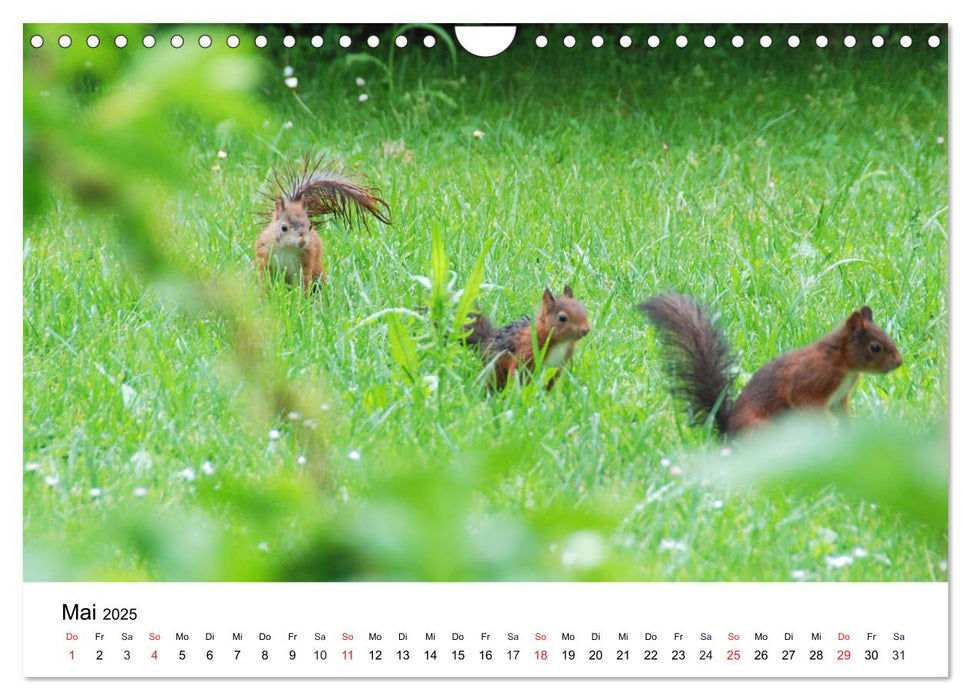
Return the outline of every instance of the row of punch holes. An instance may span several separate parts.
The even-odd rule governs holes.
[[[622,35],[616,42],[622,48],[631,48],[635,43],[629,35]],[[72,37],[63,33],[56,41],[62,49],[72,46]],[[882,48],[887,42],[884,36],[877,34],[870,39],[873,48]],[[180,34],[174,34],[169,41],[173,48],[181,48],[186,41]],[[92,34],[85,39],[88,48],[97,48],[102,41],[97,35]],[[662,42],[658,35],[650,35],[645,42],[649,48],[658,48]],[[602,48],[607,42],[601,34],[591,37],[591,45],[595,48]],[[213,40],[211,36],[204,34],[198,38],[199,47],[206,48],[212,46]],[[674,37],[674,45],[684,49],[689,43],[688,37],[682,34]],[[148,49],[154,47],[157,41],[154,35],[144,35],[141,44]],[[231,33],[226,40],[227,47],[234,48],[240,46],[241,38]],[[903,49],[913,46],[913,38],[906,34],[899,37],[899,44]],[[572,35],[567,35],[562,38],[563,47],[572,48],[577,45],[577,39]],[[773,45],[773,38],[766,34],[758,38],[759,45],[765,49]],[[745,44],[745,38],[735,34],[729,41],[734,48],[742,48]],[[789,35],[785,41],[790,48],[800,47],[801,39],[796,35]],[[546,48],[550,41],[544,34],[535,37],[535,45],[539,48]],[[36,34],[30,37],[30,45],[35,48],[44,46],[44,38]],[[114,46],[124,48],[129,44],[126,35],[119,35],[114,38]],[[942,40],[936,34],[927,38],[927,45],[934,49],[940,46]],[[830,40],[824,35],[818,35],[815,39],[815,45],[820,48],[828,47]],[[254,40],[255,47],[264,48],[270,43],[264,35],[257,35]],[[343,35],[337,40],[341,48],[350,48],[353,42],[350,36]],[[289,48],[296,46],[297,40],[293,35],[286,35],[282,41],[284,47]],[[437,43],[434,35],[426,35],[421,42],[427,48],[433,48]],[[717,45],[716,37],[707,35],[701,40],[705,47],[712,48]],[[858,43],[854,35],[846,35],[842,42],[845,47],[852,48]],[[397,48],[403,48],[409,44],[405,35],[398,35],[394,40]],[[370,48],[377,48],[380,44],[380,39],[372,34],[365,41]],[[316,35],[309,39],[312,46],[317,49],[323,46],[323,37]]]

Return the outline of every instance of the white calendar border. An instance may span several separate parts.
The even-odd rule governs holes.
[[[531,694],[555,692],[559,698],[585,698],[608,691],[618,697],[656,693],[692,697],[726,691],[756,696],[815,698],[821,693],[879,693],[882,698],[912,698],[918,692],[952,695],[958,686],[954,678],[968,678],[967,664],[952,662],[969,657],[967,605],[957,591],[965,555],[952,548],[950,561],[952,681],[824,681],[797,683],[782,680],[724,681],[598,681],[429,681],[310,681],[171,681],[148,683],[137,681],[27,682],[22,679],[18,606],[22,587],[22,483],[19,465],[22,453],[21,388],[22,345],[0,347],[0,361],[9,390],[0,404],[0,429],[13,454],[6,472],[14,484],[4,484],[6,525],[3,529],[5,623],[0,644],[4,687],[32,697],[62,698],[79,689],[106,697],[170,698],[173,693],[221,691],[239,698],[261,698],[282,691],[293,697],[328,694],[387,697],[391,691],[434,697],[494,698],[497,693]],[[843,0],[817,0],[805,5],[751,0],[666,3],[632,9],[629,0],[602,0],[573,7],[549,0],[529,4],[514,0],[497,0],[463,7],[446,0],[420,0],[408,3],[379,0],[353,5],[296,0],[267,9],[267,3],[238,3],[229,18],[224,10],[206,8],[196,0],[167,0],[161,8],[118,1],[74,3],[60,0],[4,10],[6,66],[21,66],[22,21],[104,21],[120,19],[146,21],[311,21],[326,17],[330,22],[390,21],[419,18],[439,22],[546,22],[557,21],[620,22],[868,22],[876,14],[881,22],[950,21],[951,123],[971,123],[968,92],[954,89],[961,83],[968,85],[971,71],[971,25],[944,0],[889,0],[876,7],[852,7]],[[971,221],[953,195],[971,186],[966,168],[971,161],[970,137],[959,129],[949,133],[951,202],[959,204],[951,213],[950,270],[966,269],[971,260],[969,237],[953,234]],[[0,327],[22,327],[22,268],[19,254],[4,255],[0,286]],[[968,348],[971,313],[968,275],[951,275],[951,358],[955,348]],[[971,464],[968,434],[955,430],[951,456],[950,503],[966,503],[971,495],[963,470]],[[951,425],[967,424],[971,368],[952,366]],[[5,212],[18,212],[11,217],[14,231],[22,230],[20,190],[20,155],[5,188],[0,188]],[[2,134],[8,141],[7,153],[22,153],[22,110],[5,112]],[[967,510],[951,508],[950,542],[965,542],[971,533]],[[2,75],[4,94],[21,94],[21,73],[9,67]]]

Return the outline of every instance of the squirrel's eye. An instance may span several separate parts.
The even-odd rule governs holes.
[[[559,323],[563,323],[567,322],[568,318],[566,314],[564,313],[560,313],[558,317]]]
[[[283,224],[281,228],[283,232],[289,231],[288,230],[288,226],[285,224]]]
[[[875,354],[880,352],[882,350],[882,346],[878,343],[871,343],[869,347],[870,351]]]

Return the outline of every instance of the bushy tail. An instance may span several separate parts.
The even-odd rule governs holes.
[[[463,342],[467,345],[473,346],[481,349],[487,347],[496,336],[496,330],[490,320],[485,316],[478,312],[470,312],[467,318],[470,321],[463,326],[463,330],[468,333],[465,337]]]
[[[333,215],[349,225],[356,219],[367,226],[367,217],[372,216],[386,225],[391,223],[389,205],[380,196],[376,189],[357,182],[351,177],[342,173],[334,163],[323,164],[322,160],[305,158],[301,170],[278,174],[276,183],[278,189],[288,201],[303,199],[310,219],[316,221],[326,216]]]
[[[688,404],[693,420],[698,423],[704,423],[714,410],[714,421],[720,434],[727,433],[732,401],[728,393],[734,381],[733,358],[724,337],[697,303],[678,294],[654,296],[638,306],[658,330],[671,358],[675,377],[674,392]]]

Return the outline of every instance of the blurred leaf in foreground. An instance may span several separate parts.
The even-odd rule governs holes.
[[[832,485],[848,496],[887,507],[942,532],[947,532],[948,505],[947,496],[947,442],[942,427],[930,432],[920,433],[911,428],[884,422],[836,426],[831,421],[795,416],[768,428],[754,432],[741,442],[705,458],[703,472],[713,478],[726,480],[731,486],[742,487],[751,485],[797,490],[820,489]]]

